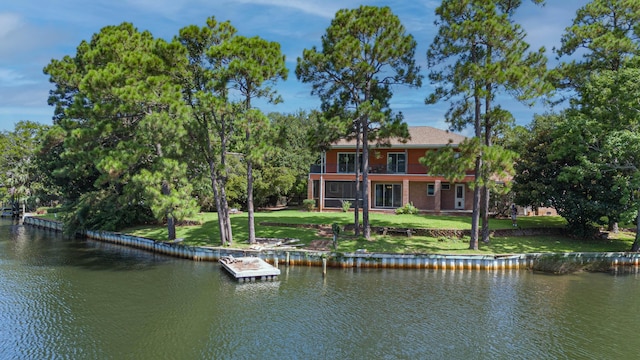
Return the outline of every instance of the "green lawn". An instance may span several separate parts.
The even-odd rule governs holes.
[[[468,249],[468,238],[459,239],[439,238],[420,236],[394,236],[373,234],[371,241],[354,237],[350,231],[344,231],[339,240],[339,251],[350,252],[360,248],[371,252],[398,253],[478,254],[528,253],[539,252],[589,252],[628,251],[633,241],[633,234],[622,233],[609,240],[586,241],[557,236],[502,237],[493,237],[490,244],[480,243],[480,250],[472,251]],[[261,223],[330,225],[334,222],[344,226],[353,223],[353,213],[326,213],[306,212],[294,210],[255,213],[256,225],[256,236],[267,238],[298,238],[302,244],[308,244],[314,240],[331,238],[318,236],[316,229],[308,229],[285,226],[268,226]],[[370,213],[370,225],[403,228],[470,229],[470,216],[447,216],[403,215]],[[177,237],[185,239],[185,244],[200,246],[219,246],[219,237],[216,213],[202,213],[193,218],[203,224],[196,226],[182,226],[177,228]],[[248,247],[247,214],[231,215],[234,241],[234,247]],[[561,227],[566,224],[561,217],[523,217],[517,220],[519,228]],[[153,226],[127,229],[123,231],[129,233],[158,240],[167,240],[166,228]],[[512,228],[510,219],[491,219],[490,229],[508,229]]]

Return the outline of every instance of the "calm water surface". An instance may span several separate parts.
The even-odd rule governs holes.
[[[640,331],[640,279],[638,275],[583,274],[557,277],[521,271],[480,272],[417,270],[330,270],[323,280],[320,268],[284,267],[279,281],[242,284],[234,281],[221,271],[217,263],[200,263],[170,258],[97,242],[65,238],[54,233],[15,225],[4,219],[0,224],[0,359],[416,359],[463,358],[486,359],[610,359],[636,356],[640,351],[637,336]]]

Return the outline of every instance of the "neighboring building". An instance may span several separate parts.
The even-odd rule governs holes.
[[[432,151],[451,143],[454,147],[464,140],[464,136],[427,126],[409,127],[410,139],[404,143],[396,139],[390,139],[390,146],[376,146],[370,144],[369,157],[369,210],[390,210],[411,203],[421,211],[433,213],[470,211],[472,207],[473,193],[468,184],[474,180],[473,170],[469,171],[465,179],[458,183],[451,183],[441,176],[429,173],[428,168],[420,163],[419,159],[424,156],[426,151]],[[313,166],[309,175],[308,198],[316,200],[317,208],[321,211],[325,209],[341,209],[343,201],[355,202],[355,159],[356,142],[341,140],[333,145],[327,152],[323,153],[319,164]]]

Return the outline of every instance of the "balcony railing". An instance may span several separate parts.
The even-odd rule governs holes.
[[[369,168],[369,173],[372,174],[427,174],[427,170],[426,167],[420,164],[408,164],[406,167],[406,171],[397,171],[396,167],[392,167],[382,164],[372,165]],[[326,163],[326,170],[324,173],[335,173],[348,174],[353,172],[338,171],[338,164],[334,163]],[[322,165],[311,165],[310,169],[310,173],[314,174],[318,174],[323,173],[322,169]]]

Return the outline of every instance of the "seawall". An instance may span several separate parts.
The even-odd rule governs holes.
[[[325,258],[328,266],[344,268],[385,268],[408,269],[465,270],[493,270],[532,269],[536,261],[546,258],[581,264],[597,263],[607,265],[614,269],[620,266],[632,266],[637,269],[640,264],[640,253],[617,252],[597,253],[563,253],[557,254],[542,253],[499,255],[455,255],[409,254],[361,253],[334,253],[326,251],[313,251],[297,249],[268,249],[256,250],[219,247],[199,247],[161,241],[114,232],[100,231],[87,231],[81,234],[91,239],[131,247],[165,255],[197,261],[219,261],[222,257],[231,255],[235,257],[250,256],[259,257],[272,264],[315,266],[322,266]],[[62,223],[36,217],[26,216],[22,224],[62,232]]]

